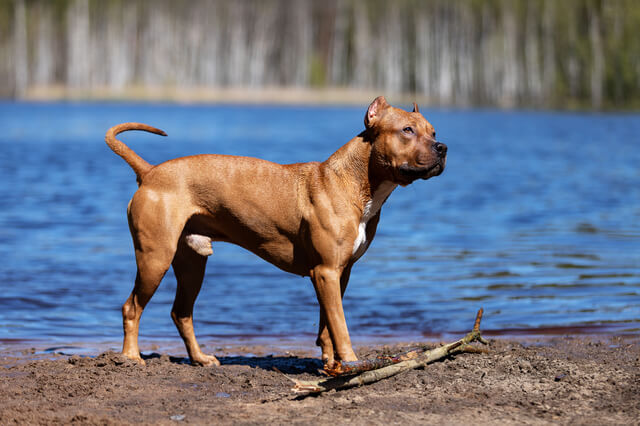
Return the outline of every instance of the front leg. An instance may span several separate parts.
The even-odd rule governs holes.
[[[319,335],[318,340],[323,351],[323,359],[328,366],[332,367],[334,354],[340,361],[354,361],[358,360],[352,348],[344,315],[342,301],[343,292],[341,276],[343,271],[339,268],[332,267],[325,265],[319,265],[310,272],[311,277],[321,309]],[[322,327],[325,322],[327,327]],[[346,280],[344,287],[346,289]]]
[[[318,333],[318,337],[315,344],[320,347],[322,351],[322,360],[325,365],[332,365],[335,358],[334,350],[323,309],[320,309],[320,313]],[[343,298],[349,281],[352,264],[349,264],[343,271],[340,278],[340,283],[341,297]]]

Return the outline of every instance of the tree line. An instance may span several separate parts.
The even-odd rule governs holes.
[[[159,87],[190,88],[342,88],[383,91],[388,94],[415,94],[438,105],[480,105],[552,108],[640,108],[640,3],[633,0],[321,0],[182,0],[11,0],[0,3],[0,96],[22,98],[35,88],[56,87],[78,90],[124,91],[128,89],[153,90]]]

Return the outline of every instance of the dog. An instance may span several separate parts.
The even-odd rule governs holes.
[[[122,308],[124,335],[122,354],[143,364],[138,345],[139,322],[143,311],[171,265],[178,281],[171,316],[184,342],[192,364],[207,366],[220,364],[215,356],[203,353],[195,337],[193,326],[193,307],[203,281],[207,257],[212,254],[211,241],[221,241],[237,244],[287,272],[311,278],[320,307],[319,328],[316,343],[322,349],[322,359],[326,368],[332,368],[338,361],[356,361],[344,316],[342,300],[353,264],[366,252],[376,233],[381,207],[395,188],[440,175],[446,165],[447,145],[437,141],[435,129],[420,113],[416,104],[411,113],[389,105],[382,95],[370,104],[364,118],[365,130],[339,149],[325,161],[282,165],[255,158],[224,155],[199,155],[177,158],[152,166],[115,137],[123,131],[140,130],[166,136],[162,130],[141,123],[125,123],[109,128],[105,138],[108,146],[129,164],[137,176],[138,188],[128,205],[127,215],[134,246],[137,269],[134,288]]]

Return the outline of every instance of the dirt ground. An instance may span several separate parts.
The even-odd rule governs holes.
[[[491,339],[489,354],[463,354],[367,386],[313,396],[296,395],[291,391],[292,383],[284,374],[299,379],[319,378],[315,348],[271,355],[264,346],[234,348],[233,353],[229,350],[216,351],[223,365],[216,368],[192,367],[184,358],[154,353],[146,357],[147,366],[137,365],[112,352],[89,357],[49,354],[46,359],[36,359],[33,349],[18,353],[0,353],[0,424],[177,424],[181,423],[214,424],[311,424],[464,424],[479,423],[502,424],[638,424],[640,420],[640,336],[559,337],[543,339]],[[372,357],[381,353],[397,353],[406,349],[406,344],[380,347],[364,347],[357,350],[359,357]]]

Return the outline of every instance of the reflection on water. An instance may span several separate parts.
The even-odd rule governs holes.
[[[563,333],[581,327],[592,333],[607,329],[638,330],[640,313],[640,166],[640,121],[637,115],[435,110],[425,113],[449,148],[448,168],[441,177],[395,190],[383,210],[377,237],[368,252],[354,268],[344,304],[352,336],[433,336],[468,329],[478,307],[485,307],[484,329],[516,333],[551,330]],[[125,215],[126,204],[136,188],[133,172],[102,141],[109,126],[124,121],[144,121],[168,131],[169,138],[130,133],[122,138],[152,164],[174,157],[205,152],[256,156],[283,163],[324,159],[361,130],[364,108],[319,108],[100,104],[52,104],[0,103],[0,181],[0,339],[117,340],[121,334],[120,307],[131,290],[136,268]],[[218,243],[209,262],[205,284],[196,306],[196,328],[201,337],[314,335],[319,311],[310,281],[284,273],[237,247]],[[178,337],[169,316],[176,281],[169,273],[143,315],[142,338]]]

